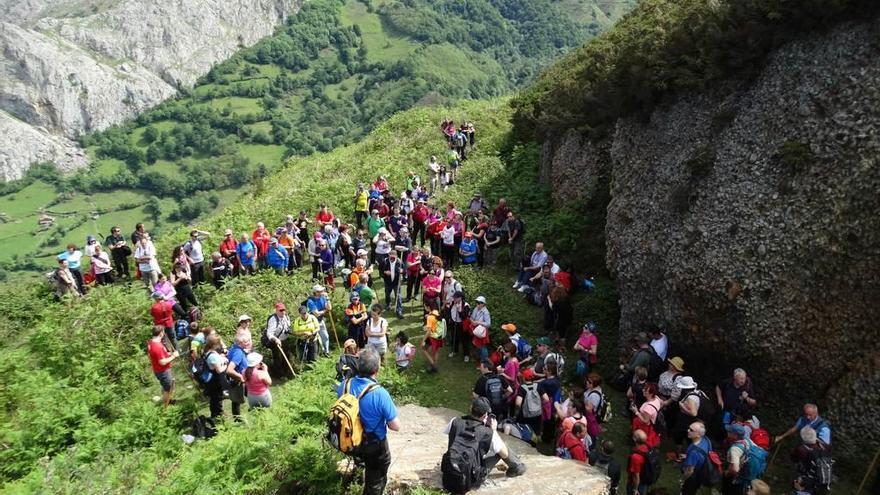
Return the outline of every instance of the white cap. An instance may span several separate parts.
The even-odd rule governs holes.
[[[238,318],[238,322],[240,323],[244,321],[251,321],[252,319],[251,317],[245,314],[243,314]]]
[[[486,299],[483,295],[479,296],[475,299],[477,303],[487,304],[486,303]]]

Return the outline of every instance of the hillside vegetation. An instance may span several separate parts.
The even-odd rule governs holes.
[[[80,139],[93,160],[91,167],[63,178],[49,165],[36,167],[22,180],[0,186],[0,239],[11,246],[0,254],[0,269],[31,270],[50,265],[52,256],[70,242],[83,243],[87,234],[106,235],[112,225],[121,225],[126,233],[143,220],[151,231],[186,222],[226,206],[243,192],[261,188],[262,181],[288,156],[301,156],[355,142],[395,112],[415,106],[501,96],[533,78],[539,69],[607,26],[622,13],[630,2],[536,0],[531,2],[475,0],[464,2],[449,0],[318,0],[308,3],[275,34],[214,67],[192,90],[141,115],[136,121]],[[37,224],[41,211],[55,218],[51,227]]]
[[[141,287],[100,287],[72,307],[52,303],[42,287],[13,290],[1,298],[0,347],[6,358],[0,366],[0,444],[0,477],[7,492],[164,493],[271,492],[285,487],[300,493],[337,493],[341,490],[332,454],[317,440],[331,399],[331,362],[322,362],[289,384],[275,387],[276,405],[221,433],[217,438],[187,448],[179,438],[203,403],[187,388],[188,380],[177,365],[179,403],[164,411],[149,400],[156,388],[143,348],[150,331],[149,302]],[[547,246],[559,253],[576,247],[578,210],[564,210],[547,216],[545,209],[550,189],[536,186],[536,147],[511,148],[509,144],[510,116],[506,99],[447,108],[421,108],[396,115],[358,144],[308,158],[293,159],[267,181],[263,192],[246,196],[221,213],[197,225],[213,232],[229,226],[237,232],[250,232],[255,222],[282,223],[285,215],[302,209],[314,210],[319,202],[327,199],[338,214],[351,218],[351,196],[355,182],[386,173],[394,189],[401,189],[407,169],[420,170],[427,157],[445,149],[436,124],[446,115],[479,122],[479,148],[463,168],[460,183],[438,199],[463,202],[478,187],[490,201],[506,195],[525,215],[531,239],[558,239]],[[310,284],[303,272],[288,278],[267,274],[230,281],[226,289],[198,288],[206,321],[229,341],[237,314],[252,314],[258,322],[278,298],[292,303],[304,299]],[[467,366],[439,377],[415,374],[400,380],[387,371],[384,376],[396,397],[429,405],[466,406],[467,388],[474,377]],[[538,313],[507,295],[509,284],[505,268],[480,274],[463,271],[460,275],[470,290],[488,294],[498,317],[538,323]],[[590,313],[609,329],[617,324],[612,290],[608,289],[608,300],[585,301],[579,312]],[[162,257],[187,235],[184,228],[165,236],[157,246]],[[408,320],[398,324],[417,337],[418,323],[409,310]],[[342,307],[342,291],[336,291],[337,308]]]
[[[848,18],[859,19],[878,4],[869,0],[804,1],[774,0],[698,0],[685,2],[674,0],[642,0],[635,9],[621,19],[613,28],[565,56],[544,72],[533,85],[518,94],[512,103],[515,109],[514,120],[519,137],[539,139],[571,129],[600,134],[608,130],[617,118],[649,110],[670,95],[705,88],[724,77],[748,79],[773,49],[805,32],[820,30]]]

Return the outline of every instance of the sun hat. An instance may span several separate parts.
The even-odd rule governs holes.
[[[312,291],[315,292],[324,292],[325,290],[325,288],[319,284],[317,284],[312,287]]]
[[[359,249],[356,254],[360,257],[361,256],[365,256],[368,254],[366,250],[364,249]]]
[[[252,319],[251,317],[246,314],[242,314],[238,319],[239,324],[240,323],[244,321],[251,321]],[[276,308],[277,310],[277,306],[276,304]]]
[[[545,336],[541,336],[543,337],[538,338],[536,342],[538,346],[539,345],[550,346],[552,342],[550,338]]]
[[[247,367],[254,367],[263,361],[263,357],[260,353],[256,352],[252,352],[247,355]]]
[[[233,231],[230,229],[225,229],[224,231],[224,235],[233,235]]]
[[[486,304],[486,299],[485,297],[481,295],[482,296],[478,296],[475,300],[477,303]]]
[[[668,363],[672,365],[674,368],[680,372],[684,372],[684,362],[682,358],[677,356],[668,359]]]
[[[517,329],[516,325],[512,323],[506,323],[501,325],[501,329],[509,333],[514,333],[518,330]]]
[[[286,311],[286,307],[282,302],[281,304],[280,302],[275,304],[275,309],[277,310]]]
[[[697,386],[697,384],[692,377],[688,376],[684,376],[676,383],[676,387],[680,389],[695,389]]]

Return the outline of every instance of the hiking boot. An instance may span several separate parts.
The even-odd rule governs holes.
[[[512,287],[514,289],[519,289],[521,285],[518,281],[514,283]]]
[[[508,467],[506,474],[507,477],[516,477],[521,475],[526,472],[526,468],[525,464],[520,461],[516,455],[509,451],[508,452],[508,457],[505,461]]]
[[[450,352],[448,355],[449,358],[453,358],[455,355],[455,353],[454,352]]]
[[[465,356],[464,358],[464,362],[467,363],[470,361],[469,358],[469,356]]]

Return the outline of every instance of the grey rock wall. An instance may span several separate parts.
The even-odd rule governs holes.
[[[67,159],[70,141],[83,133],[101,130],[130,118],[174,95],[180,87],[189,87],[215,63],[228,58],[237,50],[271,34],[276,26],[299,8],[300,0],[181,0],[156,2],[148,0],[89,1],[0,0],[0,95],[0,108],[20,121],[35,127],[34,132],[16,135],[23,140],[15,141],[8,135],[0,133],[0,148],[6,157],[0,164],[0,176],[8,179],[21,177],[32,162],[32,156],[48,153],[56,156],[62,169],[70,169],[87,163],[78,159]]]
[[[605,172],[612,174],[606,226],[608,268],[616,279],[620,295],[622,340],[651,322],[664,323],[694,372],[719,379],[737,365],[754,374],[763,397],[793,417],[804,400],[819,401],[835,424],[837,442],[859,447],[880,444],[880,427],[874,418],[880,378],[876,347],[880,329],[880,108],[880,21],[843,25],[832,32],[786,45],[772,55],[759,77],[749,82],[728,81],[703,94],[684,95],[645,118],[618,121],[607,157],[594,160],[596,145],[572,133],[545,144],[543,172],[551,181]],[[591,179],[582,177],[573,185],[555,188],[558,201],[590,195]]]

